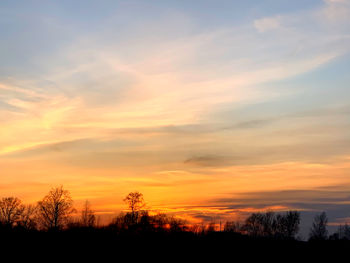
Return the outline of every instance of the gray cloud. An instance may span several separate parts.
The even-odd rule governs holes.
[[[64,141],[55,143],[43,144],[36,146],[27,148],[6,154],[2,155],[8,158],[18,158],[36,156],[45,155],[49,153],[61,153],[73,151],[80,148],[90,144],[93,143],[93,139],[80,139],[76,140]]]
[[[7,103],[0,100],[0,111],[2,110],[14,112],[22,112],[24,111],[20,108]],[[1,96],[0,98],[1,100]]]
[[[211,201],[221,208],[223,206],[230,209],[238,209],[242,207],[246,207],[261,208],[269,206],[282,205],[286,205],[297,209],[320,210],[327,208],[331,209],[332,207],[336,208],[338,206],[350,206],[350,193],[346,188],[350,186],[338,186],[328,190],[321,188],[317,189],[273,191],[259,192],[251,192],[239,194],[239,196],[234,198],[225,198],[213,200]],[[349,201],[349,204],[345,203]]]
[[[184,161],[185,164],[197,165],[202,166],[221,166],[230,165],[232,162],[229,157],[213,155],[205,155],[201,156],[194,156],[189,158]]]
[[[232,197],[208,200],[206,204],[186,207],[193,210],[187,214],[195,218],[201,219],[205,222],[209,222],[213,220],[229,220],[233,213],[238,213],[240,221],[251,214],[247,208],[263,211],[273,206],[286,206],[288,210],[297,210],[301,211],[301,226],[300,233],[302,237],[307,238],[314,216],[322,211],[326,211],[330,223],[344,223],[344,219],[350,218],[350,193],[348,190],[350,185],[334,186],[322,187],[315,189],[274,191],[258,192],[248,192],[239,194]],[[330,233],[334,232],[338,226],[330,225],[329,227]],[[204,213],[200,210],[213,209],[220,212],[212,212]]]
[[[224,135],[214,140],[209,133],[202,133],[203,136],[198,136],[195,132],[180,136],[172,128],[169,134],[168,128],[155,128],[151,129],[134,129],[131,137],[126,130],[111,131],[108,138],[88,138],[41,145],[2,155],[3,157],[16,158],[38,157],[53,158],[64,155],[70,158],[70,163],[74,162],[80,165],[92,165],[91,160],[95,159],[102,163],[113,165],[123,161],[124,165],[135,163],[159,162],[165,164],[177,163],[185,166],[189,169],[193,167],[222,167],[238,165],[259,165],[284,162],[289,161],[304,162],[330,163],[350,153],[350,138],[342,137],[336,138],[325,136],[320,140],[315,140],[308,134],[301,137],[292,137],[294,141],[285,143],[263,144],[259,142],[244,142],[230,136],[231,140],[227,141],[228,137]],[[289,135],[284,136],[294,136],[292,131]],[[134,159],[133,163],[129,158]],[[274,137],[282,136],[279,134]]]

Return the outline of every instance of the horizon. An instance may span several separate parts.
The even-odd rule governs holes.
[[[138,191],[144,194],[148,209],[187,219],[191,222],[242,220],[253,212],[299,210],[302,214],[301,233],[305,236],[313,216],[323,211],[328,213],[331,230],[350,221],[350,0],[277,1],[107,1],[4,1],[0,4],[1,59],[0,74],[0,197],[16,196],[26,203],[36,203],[53,187],[62,185],[70,191],[78,209],[86,199],[91,202],[93,209],[108,220],[126,207],[122,200],[129,192]]]

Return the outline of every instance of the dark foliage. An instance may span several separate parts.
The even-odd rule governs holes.
[[[6,250],[19,248],[27,253],[50,253],[56,257],[65,256],[72,252],[79,255],[79,262],[84,258],[91,259],[92,255],[98,256],[98,261],[102,260],[103,256],[117,255],[120,259],[124,254],[133,259],[144,259],[142,256],[151,254],[165,259],[170,258],[174,259],[181,255],[190,254],[197,262],[201,256],[207,260],[209,255],[214,257],[217,262],[220,257],[232,256],[232,251],[244,255],[248,260],[255,259],[268,255],[285,254],[290,259],[306,253],[313,256],[323,250],[328,252],[337,251],[337,256],[341,252],[350,248],[350,228],[346,225],[340,226],[338,232],[327,239],[327,218],[325,213],[316,216],[310,234],[310,242],[296,240],[300,222],[300,213],[296,211],[289,211],[282,213],[269,212],[263,213],[253,213],[243,222],[227,221],[222,229],[214,222],[198,225],[189,223],[183,220],[163,214],[150,214],[144,207],[143,196],[139,193],[128,196],[129,212],[119,214],[109,225],[99,226],[94,212],[87,200],[79,217],[74,220],[71,216],[73,209],[69,192],[60,187],[51,190],[37,206],[23,205],[19,199],[13,197],[3,198],[0,204],[1,215],[0,220],[0,248]]]

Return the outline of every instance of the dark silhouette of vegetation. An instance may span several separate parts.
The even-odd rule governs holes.
[[[2,224],[9,228],[13,227],[16,224],[18,224],[25,208],[23,204],[22,206],[21,200],[15,197],[6,197],[1,199],[0,204],[0,220]]]
[[[132,192],[127,195],[124,199],[123,201],[127,204],[131,212],[132,213],[125,215],[130,218],[129,219],[131,223],[137,223],[138,220],[140,216],[143,216],[140,213],[140,211],[145,205],[143,197],[143,194],[140,193],[136,191],[137,192]]]
[[[338,230],[336,234],[335,239],[350,240],[350,227],[346,224],[344,225],[340,225],[338,228]]]
[[[238,228],[245,232],[249,235],[255,237],[265,237],[283,239],[294,239],[299,230],[300,218],[300,213],[296,211],[289,211],[284,214],[277,214],[271,211],[264,213],[254,213],[246,219],[245,224],[241,227],[238,226],[231,223],[230,225],[225,228],[235,229],[236,232]]]
[[[38,222],[41,227],[48,230],[58,230],[64,227],[64,226],[68,221],[70,215],[74,212],[73,205],[73,201],[70,195],[69,191],[63,189],[63,186],[61,186],[56,188],[52,188],[48,194],[40,201],[38,203]]]
[[[328,232],[327,228],[328,220],[327,216],[325,212],[323,212],[320,214],[315,216],[314,219],[310,232],[309,240],[326,240],[328,237]]]
[[[36,217],[37,207],[33,205],[29,204],[30,205],[25,205],[20,217],[20,219],[17,224],[19,225],[17,226],[27,231],[31,230],[35,230],[37,227],[37,222]]]
[[[193,224],[182,219],[161,213],[154,214],[146,210],[143,195],[138,192],[129,193],[123,200],[126,202],[128,210],[119,214],[108,224],[101,225],[97,224],[97,218],[90,203],[86,200],[80,211],[76,211],[73,207],[73,201],[69,192],[61,186],[51,189],[45,197],[35,205],[25,205],[16,197],[3,197],[0,202],[0,241],[6,244],[22,241],[25,246],[32,246],[40,247],[57,254],[56,248],[60,248],[61,253],[71,247],[76,249],[80,248],[85,251],[108,250],[113,251],[117,249],[123,253],[130,250],[134,253],[143,249],[162,251],[169,251],[179,253],[183,251],[191,252],[206,253],[215,249],[219,251],[229,251],[233,248],[248,255],[253,250],[258,254],[282,252],[293,254],[298,250],[315,253],[322,248],[332,249],[350,246],[350,228],[347,224],[339,226],[338,231],[328,238],[327,225],[328,220],[325,213],[316,216],[310,231],[310,240],[321,240],[325,242],[308,242],[297,240],[300,222],[300,212],[296,211],[276,212],[270,211],[250,214],[243,222],[237,221],[226,221],[221,229],[221,222],[212,221],[208,223]]]
[[[231,221],[227,221],[224,226],[224,231],[226,232],[239,233],[242,228],[241,224],[240,223],[240,222]]]
[[[81,212],[81,222],[80,222],[83,227],[85,227],[90,228],[95,227],[96,221],[96,217],[93,210],[91,210],[89,201],[87,199],[84,204],[84,206]]]

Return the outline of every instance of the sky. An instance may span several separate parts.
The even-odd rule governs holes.
[[[17,196],[27,203],[34,203],[44,196],[51,187],[62,185],[69,190],[78,208],[87,198],[97,213],[109,218],[126,208],[122,200],[130,191],[142,191],[149,210],[164,212],[184,218],[193,222],[227,220],[241,220],[250,213],[258,211],[295,209],[301,211],[307,223],[316,212],[327,211],[331,226],[350,221],[350,0],[308,0],[220,1],[216,0],[142,1],[14,1],[2,0],[0,7],[0,196]]]

